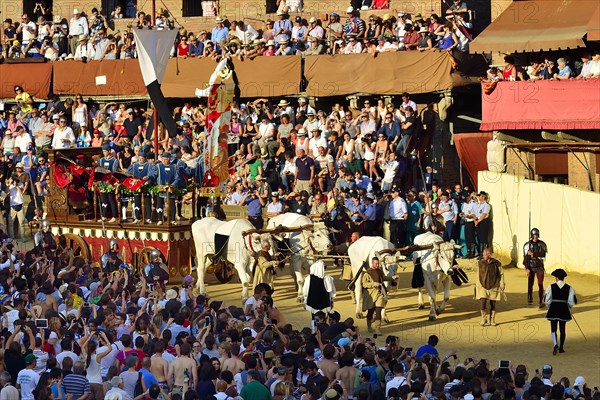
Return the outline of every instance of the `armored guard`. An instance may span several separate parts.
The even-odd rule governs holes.
[[[144,218],[147,223],[151,223],[151,217],[152,213],[151,204],[151,199],[149,193],[144,196],[144,215],[143,217],[141,208],[142,204],[142,192],[147,190],[148,186],[153,185],[153,177],[157,174],[153,171],[156,167],[152,164],[147,162],[146,154],[141,151],[138,155],[138,161],[130,165],[127,172],[140,179],[146,182],[142,187],[133,193],[133,215],[134,219],[133,223],[139,223]]]
[[[169,275],[168,268],[162,259],[160,251],[154,248],[151,253],[150,261],[144,268],[144,273],[146,280],[147,284],[150,286],[151,290],[156,290],[156,285],[163,287],[169,279]]]
[[[538,292],[539,308],[544,308],[543,299],[544,289],[543,285],[545,269],[544,268],[544,262],[547,252],[547,247],[545,243],[539,239],[539,230],[536,228],[532,228],[530,236],[530,240],[525,244],[523,249],[524,253],[524,260],[523,262],[526,269],[528,280],[528,304],[533,305],[533,289],[534,279],[537,278],[538,286]]]
[[[101,258],[102,270],[106,273],[111,273],[118,270],[123,263],[123,261],[120,257],[119,252],[119,248],[118,243],[116,239],[112,239],[109,243],[109,248],[107,252],[103,254]]]

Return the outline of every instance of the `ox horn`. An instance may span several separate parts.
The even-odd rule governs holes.
[[[454,244],[454,248],[457,249],[461,249],[463,246],[462,245]]]
[[[242,236],[246,236],[252,234],[259,234],[272,233],[281,232],[281,226],[276,226],[278,227],[263,229],[252,229],[245,231],[242,232]]]

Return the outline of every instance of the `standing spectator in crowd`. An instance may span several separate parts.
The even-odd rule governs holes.
[[[280,19],[274,22],[273,31],[274,39],[278,44],[282,39],[289,40],[291,36],[293,27],[291,22],[288,17],[287,13],[283,11],[278,11],[277,15]]]
[[[73,8],[73,16],[70,20],[69,27],[69,36],[70,54],[76,55],[75,54],[78,46],[81,39],[81,35],[87,37],[89,33],[88,20],[83,16],[78,8]]]
[[[17,389],[19,389],[21,394],[21,400],[34,400],[35,398],[33,392],[37,385],[40,378],[40,375],[34,371],[36,363],[36,357],[32,354],[27,354],[25,357],[25,369],[21,370],[18,374],[17,380],[16,381],[17,385]]]
[[[491,222],[489,218],[490,213],[491,209],[489,204],[487,202],[487,192],[481,191],[478,195],[478,204],[475,210],[475,221],[474,221],[476,229],[477,237],[480,247],[479,254],[482,254],[483,249],[490,247],[489,244],[490,236],[490,228]]]

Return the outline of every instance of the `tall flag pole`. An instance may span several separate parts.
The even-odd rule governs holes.
[[[133,30],[138,52],[138,59],[144,82],[155,109],[154,126],[155,146],[157,147],[158,128],[157,125],[158,120],[162,121],[170,137],[175,136],[177,128],[176,124],[169,109],[167,102],[161,90],[161,85],[168,63],[173,46],[177,33],[177,29],[158,29],[154,27],[151,29],[144,29],[134,28]],[[159,149],[155,148],[155,155]]]
[[[225,187],[229,174],[229,163],[227,138],[230,131],[231,117],[231,108],[235,93],[235,85],[233,69],[228,59],[224,59],[218,63],[205,89],[196,89],[195,93],[197,97],[207,97],[206,135],[203,148],[205,174],[203,178],[202,186],[206,188],[212,188],[221,193],[225,193]]]

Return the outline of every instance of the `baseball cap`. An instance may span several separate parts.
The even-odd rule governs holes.
[[[28,354],[25,358],[25,363],[28,364],[35,362],[37,359],[37,357],[36,356],[32,354]]]
[[[342,338],[340,338],[337,343],[339,346],[343,346],[342,347],[347,345],[350,344],[351,341],[350,338],[344,337]]]
[[[552,374],[553,367],[549,364],[547,364],[543,366],[542,373],[542,377],[545,378],[549,378]]]

